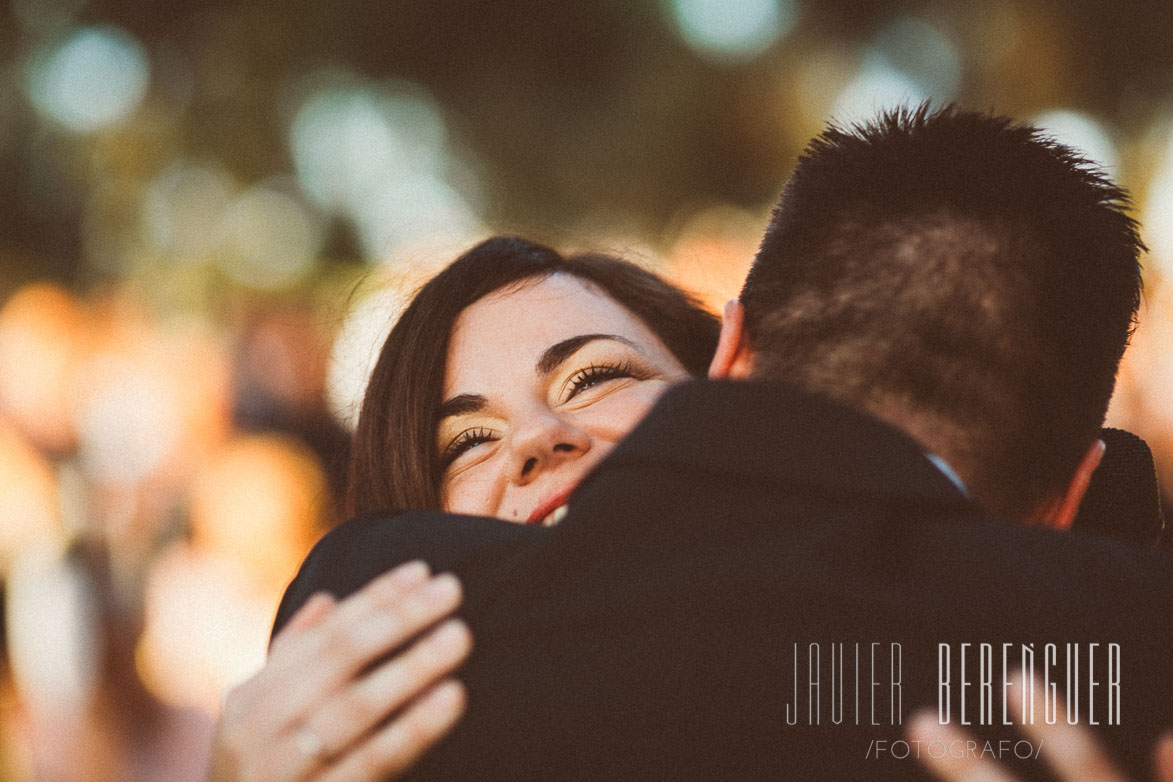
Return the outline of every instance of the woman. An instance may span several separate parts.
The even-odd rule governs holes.
[[[533,411],[500,396],[534,392],[540,380],[571,380],[561,364],[579,371],[593,365],[588,377],[574,381],[594,387],[624,377],[635,387],[648,380],[676,380],[704,374],[716,347],[718,320],[683,292],[636,265],[597,253],[564,257],[547,247],[512,237],[497,237],[484,241],[460,257],[421,289],[388,337],[368,385],[352,450],[349,497],[353,514],[390,508],[443,509],[522,521],[518,507],[497,506],[460,490],[468,481],[465,452],[512,432]],[[619,340],[590,341],[558,356],[564,360],[539,380],[534,371],[537,350],[545,350],[561,340],[593,335],[621,336]],[[659,393],[641,395],[637,410],[614,410],[623,422],[601,437],[605,442],[623,437],[657,398]],[[544,406],[557,417],[572,418],[569,400],[548,397]],[[457,423],[481,425],[464,427],[473,438],[437,444]],[[478,395],[486,404],[474,415],[467,402]],[[507,436],[502,445],[515,446],[515,437]],[[590,454],[591,465],[601,456],[597,449]]]
[[[352,513],[391,508],[420,508],[492,516],[511,522],[552,524],[560,518],[578,483],[647,413],[670,384],[705,372],[716,346],[719,321],[685,293],[635,265],[602,254],[563,256],[547,247],[512,237],[495,237],[470,249],[424,286],[390,332],[369,382],[352,449],[349,502]],[[371,670],[371,665],[456,609],[460,588],[451,576],[430,577],[424,564],[410,562],[339,604],[323,595],[309,601],[273,642],[266,668],[227,697],[213,758],[212,780],[382,780],[402,771],[449,729],[463,710],[464,690],[448,676],[469,652],[468,630],[457,620],[448,620],[401,653]]]

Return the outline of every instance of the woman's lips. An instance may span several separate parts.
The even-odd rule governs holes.
[[[559,522],[565,513],[564,507],[573,491],[577,486],[577,482],[562,489],[551,495],[547,495],[531,513],[527,519],[526,524],[541,524],[548,525]]]

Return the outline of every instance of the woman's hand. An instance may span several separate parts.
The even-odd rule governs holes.
[[[379,782],[403,772],[444,735],[464,712],[464,686],[447,676],[467,657],[472,639],[464,623],[451,618],[420,637],[411,646],[371,669],[371,665],[456,609],[461,599],[459,582],[450,573],[431,578],[426,564],[414,561],[384,575],[341,602],[323,594],[312,596],[274,640],[264,669],[227,695],[212,752],[209,782]]]
[[[1043,721],[1024,720],[1020,698],[1010,698],[1006,704],[1025,738],[1039,746],[1040,752],[1059,782],[1128,782],[1128,778],[1118,770],[1095,736],[1083,726],[1067,725],[1063,719],[1050,726]],[[938,758],[924,752],[919,755],[921,762],[936,776],[945,782],[1017,782],[1016,778],[1003,768],[999,762],[980,753],[961,752],[942,752]],[[922,748],[938,742],[945,747],[963,747],[975,737],[952,725],[940,725],[934,712],[928,710],[913,715],[908,730],[910,739],[921,742]],[[1157,742],[1153,755],[1154,779],[1158,782],[1173,782],[1173,732],[1167,732]],[[1020,672],[1010,677],[1011,684],[1020,691],[1025,684]],[[1035,698],[1041,702],[1046,696],[1040,685],[1034,682]],[[1055,710],[1061,714],[1066,707],[1060,701]]]

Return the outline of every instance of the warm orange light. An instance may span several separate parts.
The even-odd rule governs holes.
[[[244,680],[263,663],[269,627],[280,596],[318,533],[328,496],[325,475],[315,456],[300,442],[281,435],[239,435],[212,457],[193,483],[189,506],[193,534],[191,544],[176,544],[155,561],[148,580],[145,631],[136,651],[137,668],[150,690],[168,702],[199,707],[213,714],[225,689]]]
[[[23,288],[13,295],[0,311],[0,407],[37,446],[50,451],[62,452],[72,448],[74,433],[71,405],[72,377],[81,351],[86,319],[81,307],[65,289],[48,283],[34,283]]]
[[[21,438],[17,432],[0,419],[0,579],[5,578],[12,561],[24,551],[37,544],[59,541],[63,535],[58,512],[56,480],[51,468],[42,455]]]
[[[315,456],[298,441],[275,435],[251,435],[237,438],[216,455],[198,477],[193,487],[190,504],[193,542],[197,548],[244,564],[256,580],[279,595],[319,532],[323,511],[328,501],[325,475]]]
[[[157,323],[130,291],[112,291],[95,303],[95,325],[86,359],[78,365],[73,397],[82,467],[91,479],[103,486],[151,485],[176,490],[188,481],[209,452],[223,441],[229,426],[229,370],[226,349],[206,325],[197,320]]]
[[[700,212],[688,220],[668,255],[664,273],[674,282],[698,296],[704,304],[719,313],[727,301],[737,296],[756,250],[763,220],[731,208],[715,208]]]
[[[263,665],[276,599],[270,594],[259,594],[247,567],[223,557],[176,544],[154,561],[147,581],[144,630],[136,649],[136,667],[147,689],[166,702],[182,706],[195,707],[215,716],[226,689],[245,680]]]

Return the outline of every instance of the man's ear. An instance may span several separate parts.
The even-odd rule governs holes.
[[[1046,526],[1059,530],[1066,530],[1070,528],[1076,516],[1083,498],[1089,486],[1092,475],[1101,462],[1106,446],[1103,440],[1096,440],[1088,449],[1081,460],[1064,493],[1043,509],[1037,518]]]
[[[709,379],[744,379],[752,372],[753,354],[745,334],[744,325],[744,309],[738,298],[728,301],[724,309],[720,334],[718,344],[708,372]]]

